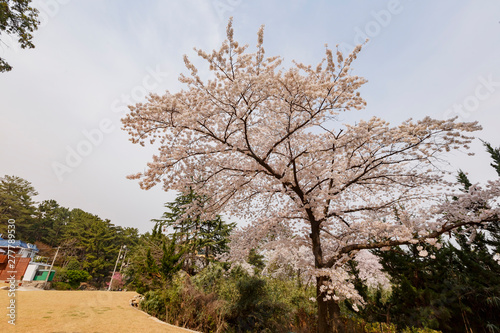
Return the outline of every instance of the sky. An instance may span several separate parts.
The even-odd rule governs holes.
[[[62,206],[82,209],[120,226],[138,228],[140,232],[150,231],[153,225],[150,220],[162,216],[164,203],[175,199],[175,193],[163,191],[159,186],[148,191],[140,189],[137,181],[125,179],[127,175],[142,171],[155,152],[153,148],[133,145],[121,127],[120,119],[128,110],[126,106],[144,101],[147,93],[175,92],[183,88],[177,77],[185,71],[183,59],[184,53],[203,70],[203,65],[197,58],[194,47],[208,51],[218,48],[225,37],[225,30],[229,17],[233,16],[236,41],[255,47],[259,26],[265,25],[264,47],[268,56],[280,55],[285,59],[284,67],[294,60],[315,66],[324,57],[325,43],[346,53],[369,38],[352,67],[353,73],[369,80],[360,90],[367,103],[366,109],[338,120],[347,123],[376,116],[396,125],[409,118],[418,119],[429,116],[440,120],[457,116],[462,121],[478,121],[484,128],[474,136],[500,147],[500,2],[493,0],[464,1],[460,0],[392,0],[388,1],[360,0],[344,1],[306,0],[273,1],[269,0],[150,0],[142,1],[116,0],[35,0],[34,5],[40,12],[40,26],[34,35],[35,49],[21,49],[10,36],[0,35],[0,54],[14,69],[0,75],[0,175],[15,175],[30,181],[39,193],[35,201],[54,199]],[[480,141],[476,140],[470,147],[475,156],[468,156],[466,152],[454,152],[447,156],[449,170],[465,170],[473,182],[483,182],[496,177]]]

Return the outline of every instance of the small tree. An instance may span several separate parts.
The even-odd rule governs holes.
[[[202,78],[195,66],[185,57],[185,63],[190,75],[181,75],[180,80],[187,88],[175,94],[150,95],[147,103],[130,106],[130,112],[122,121],[133,143],[158,142],[158,152],[145,172],[130,176],[140,180],[141,188],[148,189],[162,181],[165,189],[182,191],[189,186],[199,195],[210,198],[201,218],[210,219],[221,211],[252,221],[243,238],[248,250],[256,247],[252,240],[266,238],[277,225],[284,225],[293,232],[293,238],[275,241],[310,246],[314,260],[308,264],[314,268],[317,288],[319,332],[342,331],[339,301],[348,297],[359,304],[362,300],[347,281],[348,275],[343,268],[346,261],[357,251],[422,241],[426,238],[434,238],[461,225],[477,225],[492,218],[498,212],[489,210],[476,217],[449,214],[459,203],[451,203],[437,211],[430,208],[440,194],[434,187],[443,185],[443,174],[435,166],[443,152],[466,146],[472,139],[462,133],[481,129],[476,123],[458,123],[454,120],[435,120],[428,117],[418,121],[409,120],[398,126],[392,126],[378,117],[348,125],[340,125],[334,121],[343,112],[362,109],[366,104],[357,90],[366,80],[351,74],[351,66],[361,49],[359,45],[347,58],[326,48],[326,58],[314,67],[298,63],[288,69],[280,69],[281,57],[265,58],[262,27],[258,34],[257,53],[250,53],[234,39],[231,20],[227,29],[227,38],[220,49],[209,53],[197,49],[198,55],[208,63],[211,75],[208,79]],[[410,207],[408,215],[396,220],[392,210],[399,205]],[[494,191],[486,191],[485,198],[492,201]],[[462,197],[459,201],[474,199]]]
[[[193,273],[195,264],[197,257],[202,255],[204,258],[204,265],[207,266],[212,259],[228,250],[229,235],[236,223],[225,223],[219,215],[211,219],[203,219],[203,214],[204,206],[207,205],[207,198],[198,195],[191,189],[190,189],[177,197],[174,202],[164,204],[168,211],[164,213],[162,219],[152,220],[156,222],[155,228],[155,232],[159,232],[164,227],[173,232],[168,236],[182,249],[187,272]]]
[[[113,278],[111,284],[111,290],[121,290],[125,284],[124,280],[123,282],[123,277],[121,273],[117,272],[114,273]],[[109,282],[105,283],[109,285]]]
[[[168,247],[164,242],[162,247],[163,253],[160,264],[159,272],[160,270],[161,275],[166,283],[170,282],[174,274],[180,270],[182,266],[183,262],[181,259],[183,253],[181,252],[176,253],[176,249],[175,240],[170,240]]]

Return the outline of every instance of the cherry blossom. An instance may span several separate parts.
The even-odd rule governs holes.
[[[227,37],[220,49],[209,52],[195,50],[207,64],[211,76],[204,78],[186,55],[184,61],[190,75],[179,76],[186,89],[176,92],[149,96],[147,102],[129,106],[130,111],[122,121],[133,143],[154,145],[158,150],[144,171],[129,177],[138,180],[142,188],[148,189],[162,182],[164,190],[182,190],[189,186],[197,193],[210,199],[204,211],[207,219],[224,212],[252,223],[241,232],[240,255],[266,241],[297,249],[304,246],[310,249],[307,266],[316,277],[320,332],[327,331],[338,314],[337,298],[350,298],[357,303],[362,303],[349,286],[349,277],[343,267],[359,250],[381,248],[405,244],[418,244],[460,226],[477,226],[498,216],[498,211],[479,205],[473,214],[469,208],[479,202],[489,202],[499,195],[499,183],[489,183],[485,189],[478,188],[442,204],[438,203],[449,190],[450,184],[443,180],[445,172],[438,168],[442,155],[451,150],[466,149],[473,138],[466,134],[482,128],[476,123],[458,122],[454,119],[437,120],[426,117],[420,120],[407,120],[397,126],[375,117],[352,124],[343,124],[337,121],[342,113],[361,110],[367,105],[357,90],[367,81],[352,73],[352,65],[362,47],[357,47],[348,55],[326,48],[324,58],[316,67],[299,63],[283,69],[281,57],[266,57],[263,45],[263,28],[259,29],[256,53],[247,52],[248,45],[240,45],[235,39],[231,20],[227,28]],[[280,228],[288,232],[272,238]]]

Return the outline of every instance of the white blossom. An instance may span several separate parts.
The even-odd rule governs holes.
[[[231,257],[246,259],[251,248],[261,248],[283,273],[289,267],[331,281],[320,288],[330,300],[334,296],[362,305],[362,299],[349,284],[351,278],[343,268],[358,250],[421,243],[461,225],[476,226],[499,215],[498,209],[482,208],[499,196],[499,183],[489,183],[485,188],[475,187],[467,193],[457,194],[457,200],[436,204],[452,188],[443,179],[444,172],[435,167],[441,155],[451,149],[466,148],[473,138],[467,133],[479,130],[477,123],[461,123],[455,119],[439,120],[426,117],[420,120],[408,120],[396,125],[375,117],[348,124],[334,122],[345,112],[361,110],[366,104],[358,90],[367,80],[351,73],[353,63],[361,49],[360,45],[349,55],[335,56],[329,48],[317,67],[298,63],[283,69],[281,57],[266,57],[263,45],[263,29],[259,30],[256,53],[247,52],[247,46],[234,40],[231,22],[227,29],[227,39],[218,50],[211,52],[197,50],[197,54],[207,65],[209,75],[205,78],[186,55],[184,59],[188,74],[179,76],[186,88],[175,93],[151,94],[146,102],[129,106],[130,112],[121,120],[133,143],[154,145],[158,150],[144,171],[130,176],[139,181],[142,188],[149,189],[161,182],[165,190],[183,191],[187,187],[210,199],[203,214],[210,216],[225,213],[251,223],[236,232],[231,243]],[[479,208],[471,211],[471,205]]]
[[[500,253],[496,253],[493,255],[493,259],[499,263],[500,265]]]

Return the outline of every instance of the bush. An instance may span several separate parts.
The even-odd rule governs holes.
[[[193,282],[195,286],[207,293],[213,292],[217,290],[219,286],[221,281],[224,277],[225,271],[223,265],[219,263],[213,262],[193,278]]]
[[[309,300],[315,291],[313,287],[304,287],[298,288],[294,281],[283,281],[275,279],[250,275],[244,270],[237,267],[228,272],[221,264],[214,263],[192,278],[181,272],[177,273],[166,288],[145,292],[144,299],[140,305],[141,309],[158,318],[173,324],[204,332],[304,332],[315,331],[316,323],[316,303]]]
[[[207,293],[198,289],[192,284],[189,276],[179,273],[173,279],[170,285],[166,288],[162,290],[149,291],[144,294],[144,299],[140,304],[140,308],[148,313],[160,319],[178,326],[188,327],[191,329],[204,332],[222,332],[226,327],[225,316],[226,318],[226,307],[224,301],[218,299],[215,293]]]
[[[166,315],[165,306],[165,300],[164,296],[161,291],[149,291],[144,294],[144,298],[140,303],[140,309],[157,318],[161,320],[165,321],[165,313]]]
[[[267,332],[289,332],[291,327],[290,317],[291,307],[282,298],[285,294],[274,291],[274,285],[268,283],[266,279],[261,277],[244,275],[236,281],[236,297],[230,304],[228,322],[235,332]]]
[[[54,282],[53,281],[52,286],[55,290],[70,290],[72,289],[70,285],[68,283],[62,282]]]
[[[434,330],[429,328],[422,328],[408,327],[401,331],[403,333],[441,333],[441,331]]]
[[[121,290],[124,286],[125,284],[123,280],[123,276],[118,272],[115,272],[114,276],[113,274],[113,279],[111,285],[111,290]],[[109,282],[106,282],[106,285],[109,286]]]
[[[64,282],[64,283],[69,285],[71,289],[77,289],[80,285],[80,283],[85,282],[91,279],[91,278],[90,274],[86,271],[82,270],[60,269],[57,273],[57,281],[55,282]]]
[[[81,269],[81,265],[79,261],[75,258],[72,258],[68,263],[65,268],[68,270],[79,270]]]

